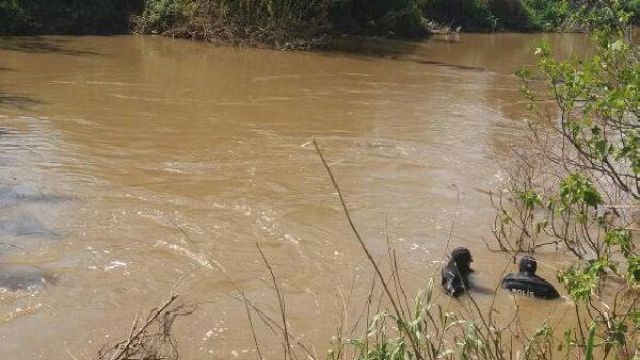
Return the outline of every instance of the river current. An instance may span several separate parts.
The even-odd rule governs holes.
[[[356,225],[375,259],[387,264],[388,244],[394,248],[408,293],[427,286],[429,276],[441,266],[445,250],[464,245],[473,251],[479,305],[489,307],[502,273],[515,270],[508,259],[487,249],[495,213],[487,194],[505,180],[504,166],[524,135],[525,105],[512,72],[519,66],[535,62],[534,49],[543,38],[564,55],[584,49],[587,40],[581,35],[466,34],[434,37],[421,42],[340,40],[340,52],[288,52],[226,47],[158,37],[20,37],[0,39],[0,271],[21,272],[46,280],[33,288],[0,293],[0,353],[3,360],[47,359],[52,360],[91,356],[104,344],[127,335],[134,317],[164,302],[176,285],[186,301],[198,304],[195,315],[179,320],[174,330],[184,359],[256,358],[244,306],[234,296],[234,287],[241,288],[254,303],[277,319],[280,311],[271,280],[255,244],[259,244],[272,265],[284,298],[292,334],[323,357],[342,315],[355,322],[370,288],[373,272],[348,225],[334,189],[311,141],[316,139],[336,177]],[[571,305],[564,301],[552,303],[518,299],[522,324],[533,326],[548,316],[559,323]],[[280,357],[281,344],[268,328],[255,324],[266,358]],[[564,259],[549,253],[540,258],[540,273],[555,283],[554,268]],[[514,299],[498,290],[496,305],[507,319],[514,310]],[[435,288],[435,301],[450,309],[460,306]],[[219,270],[221,266],[234,281],[233,287]]]

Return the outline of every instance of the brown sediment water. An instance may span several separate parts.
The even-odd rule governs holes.
[[[494,214],[487,193],[506,176],[500,165],[512,157],[513,147],[523,137],[524,103],[511,73],[516,67],[534,62],[533,50],[543,38],[567,56],[587,46],[583,35],[468,34],[436,37],[420,42],[341,40],[339,52],[290,52],[218,47],[202,43],[154,37],[21,37],[0,39],[0,262],[4,268],[14,266],[46,270],[48,280],[29,291],[0,293],[0,354],[3,359],[69,359],[69,352],[86,359],[104,343],[127,334],[134,316],[164,302],[178,280],[186,300],[199,303],[196,315],[180,321],[175,330],[184,359],[256,358],[244,307],[233,296],[234,288],[216,268],[221,265],[255,303],[277,319],[279,309],[269,275],[255,246],[258,242],[272,264],[283,294],[292,333],[323,357],[338,323],[341,305],[352,290],[349,320],[357,318],[374,275],[346,221],[334,190],[311,142],[315,137],[335,173],[355,222],[375,258],[385,260],[388,241],[395,248],[409,291],[425,286],[430,275],[440,267],[452,222],[457,221],[448,247],[467,246],[473,251],[479,305],[489,307],[502,272],[515,270],[505,257],[487,250],[482,239],[490,241]],[[571,306],[567,301],[548,302],[518,299],[522,323],[531,328],[548,316],[561,323]],[[267,359],[282,351],[277,337],[258,322],[256,326]],[[554,267],[564,262],[562,256],[541,256],[540,273],[554,282]],[[512,298],[498,290],[496,305],[507,318],[515,309]],[[436,300],[452,310],[459,306],[436,289]]]

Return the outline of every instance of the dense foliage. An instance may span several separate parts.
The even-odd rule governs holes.
[[[640,186],[640,53],[632,38],[629,23],[632,18],[628,1],[604,0],[580,11],[581,18],[593,28],[594,53],[589,57],[564,61],[556,60],[547,46],[541,46],[536,52],[540,59],[537,68],[521,70],[518,74],[524,83],[523,90],[535,115],[531,125],[532,136],[522,152],[518,167],[512,172],[509,203],[501,203],[495,227],[496,237],[501,249],[512,253],[541,251],[549,247],[568,253],[573,257],[573,264],[559,272],[558,277],[575,304],[577,313],[582,314],[575,329],[566,335],[575,347],[585,349],[589,343],[604,355],[622,359],[637,358],[640,344],[640,247],[637,239]],[[547,99],[553,99],[554,106],[551,110]]]
[[[571,30],[577,28],[573,15],[585,6],[590,6],[591,0],[318,0],[314,1],[300,0],[85,0],[0,0],[0,34],[57,33],[116,33],[130,30],[130,18],[134,18],[135,31],[146,33],[165,33],[169,35],[198,38],[207,40],[284,47],[294,44],[311,43],[324,35],[342,33],[412,37],[423,35],[436,23],[465,31],[487,31],[506,30],[539,31]],[[625,2],[626,10],[640,8],[640,0],[629,0]]]
[[[506,30],[511,29],[527,31],[547,31],[578,30],[578,25],[585,25],[572,17],[583,8],[593,6],[592,1],[586,0],[442,0],[425,0],[422,4],[422,8],[426,16],[442,23],[468,30]],[[628,3],[640,3],[634,0]]]
[[[329,17],[331,25],[335,30],[340,31],[353,32],[386,33],[399,34],[405,36],[413,36],[423,34],[425,29],[423,16],[416,0],[338,0],[331,3],[329,7],[330,11]]]
[[[422,16],[415,0],[322,0],[311,2],[304,0],[255,0],[251,1],[225,0],[204,1],[200,0],[147,0],[142,15],[136,19],[136,31],[144,33],[165,33],[176,36],[199,38],[204,40],[272,46],[281,48],[305,46],[329,33],[384,34],[394,34],[404,36],[413,36],[425,34],[426,30]]]
[[[130,16],[142,10],[143,0],[85,0],[81,1],[75,0],[1,0],[0,5],[0,34],[42,34],[89,33],[107,34],[128,32],[129,28],[129,20]]]

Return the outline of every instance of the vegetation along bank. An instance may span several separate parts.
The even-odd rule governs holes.
[[[97,0],[77,1],[73,0],[0,0],[0,35],[27,34],[108,34],[132,32],[201,39],[207,41],[281,48],[298,48],[320,43],[329,35],[346,34],[406,37],[419,37],[427,35],[433,28],[467,31],[558,31],[580,29],[574,15],[584,8],[592,6],[590,0],[322,0],[315,1],[301,0]],[[640,7],[640,0],[625,1],[625,6],[629,11]]]

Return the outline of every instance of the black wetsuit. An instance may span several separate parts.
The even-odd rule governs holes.
[[[442,285],[446,293],[455,297],[457,297],[464,293],[468,286],[468,274],[464,275],[458,272],[454,264],[449,264],[441,270],[442,281]]]
[[[520,270],[518,274],[509,274],[504,277],[501,283],[502,288],[518,294],[544,299],[555,299],[560,297],[560,296],[556,289],[548,282],[535,274],[537,266],[535,259],[529,256],[528,256],[520,260]]]
[[[473,271],[470,268],[471,256],[470,252],[464,248],[458,248],[453,251],[451,258],[445,267],[441,271],[441,283],[445,292],[449,295],[456,297],[460,296],[465,292],[469,285],[468,278],[469,274]]]

